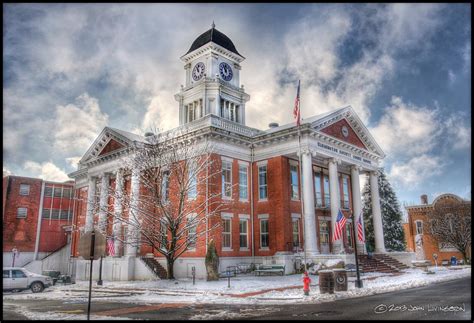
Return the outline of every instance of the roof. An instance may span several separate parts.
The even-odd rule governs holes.
[[[203,33],[198,37],[196,39],[192,44],[186,55],[195,50],[210,42],[213,42],[234,53],[238,55],[243,57],[237,50],[234,45],[230,38],[215,28],[213,23],[212,28]]]
[[[110,127],[106,127],[118,133],[132,141],[145,142],[145,137],[126,131],[115,128]]]

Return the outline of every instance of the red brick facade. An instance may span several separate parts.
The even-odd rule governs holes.
[[[9,252],[15,246],[22,252],[34,252],[36,242],[38,223],[38,217],[40,214],[40,203],[43,181],[39,179],[15,176],[8,176],[3,178],[4,199],[3,210],[3,252]],[[56,192],[59,197],[45,196],[43,200],[43,209],[52,210],[49,215],[43,212],[43,217],[41,221],[41,226],[38,252],[51,252],[60,248],[66,244],[67,240],[67,234],[63,227],[72,223],[73,217],[73,201],[68,197],[61,197],[63,192],[68,193],[67,189],[72,190],[74,185],[73,183],[59,183],[45,182],[45,188],[56,188]],[[25,195],[20,195],[20,184],[29,185],[29,192]],[[26,208],[26,216],[22,215],[18,215],[19,208]],[[51,196],[55,192],[51,190]]]
[[[259,196],[259,175],[258,170],[260,162],[252,162],[252,168],[248,162],[213,154],[212,158],[214,167],[209,173],[216,173],[208,182],[209,195],[222,193],[222,180],[220,171],[222,167],[222,158],[232,161],[232,197],[228,199],[219,197],[215,206],[220,205],[219,214],[226,213],[232,214],[231,221],[231,247],[224,249],[222,239],[222,225],[210,233],[207,239],[214,239],[220,257],[243,257],[252,255],[252,247],[256,256],[270,256],[278,252],[293,251],[293,237],[292,214],[301,214],[301,203],[299,199],[292,201],[290,185],[290,158],[283,156],[271,158],[266,161],[268,193],[266,200],[260,201]],[[87,186],[75,190],[78,198],[75,207],[75,226],[80,229],[84,227],[87,207]],[[244,201],[239,199],[239,165],[248,165],[247,176],[248,199]],[[269,249],[262,249],[260,235],[260,217],[268,214],[269,238]],[[206,236],[202,235],[197,241],[195,250],[185,252],[181,257],[204,257],[206,250]],[[247,239],[249,247],[240,249],[239,215],[248,216]],[[202,204],[205,209],[206,189],[206,182],[198,180],[196,200],[187,202],[194,206]],[[331,236],[330,208],[324,204],[323,198],[323,205],[315,208],[317,220],[328,220],[329,234],[329,241]],[[159,253],[148,246],[143,245],[140,249],[140,254],[152,253],[159,257]],[[352,197],[350,175],[349,173],[340,174],[348,177],[349,208],[352,208]],[[301,216],[299,223],[299,245],[303,246],[303,217]],[[126,194],[130,194],[130,174],[124,176],[124,189]],[[75,231],[72,252],[73,256],[78,256],[77,249],[77,241],[79,237],[79,233]],[[173,180],[171,177],[170,188],[170,199],[172,204],[177,195],[173,187]],[[344,246],[347,252],[352,252],[347,242],[346,229],[343,233]],[[218,221],[222,220],[217,216],[210,219],[209,226],[210,228]],[[108,221],[108,235],[112,234],[111,214]],[[327,167],[316,166],[319,172],[327,174]],[[109,198],[109,211],[113,211],[113,198]],[[339,176],[339,189],[342,193],[342,176]],[[116,180],[112,177],[109,184],[113,189]],[[299,186],[299,197],[302,194],[301,180],[298,180]],[[350,216],[349,209],[342,209],[346,217]],[[123,215],[126,219],[129,213],[124,207]],[[318,236],[320,228],[319,221],[316,221]],[[324,186],[321,184],[321,193],[324,197]],[[318,246],[321,250],[321,241],[318,237]],[[96,215],[93,222],[97,223]],[[328,253],[332,250],[329,245]],[[214,210],[211,206],[210,213]],[[210,204],[215,201],[211,199]]]

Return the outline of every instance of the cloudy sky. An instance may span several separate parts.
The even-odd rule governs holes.
[[[156,127],[165,130],[178,126],[178,105],[173,96],[184,82],[184,69],[179,57],[186,53],[194,39],[209,28],[214,20],[217,28],[231,38],[237,49],[247,59],[242,63],[241,80],[251,97],[246,107],[247,125],[265,130],[269,122],[292,123],[292,108],[297,80],[301,79],[301,105],[303,118],[322,113],[350,104],[365,123],[387,156],[383,166],[401,202],[418,203],[420,194],[427,193],[430,200],[441,193],[450,192],[465,198],[471,197],[471,8],[469,4],[302,4],[298,5],[280,4],[4,4],[3,41],[3,171],[17,175],[41,177],[51,180],[64,180],[105,125],[137,133]]]

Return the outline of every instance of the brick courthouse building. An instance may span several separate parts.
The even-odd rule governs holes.
[[[246,103],[250,98],[240,83],[241,63],[244,59],[229,38],[213,27],[195,39],[188,52],[180,58],[184,63],[186,83],[176,95],[180,133],[206,140],[215,147],[212,157],[222,170],[222,175],[213,185],[223,194],[220,201],[225,207],[220,214],[222,226],[197,242],[196,248],[186,252],[175,262],[175,277],[190,276],[191,267],[195,265],[197,277],[205,277],[204,259],[206,251],[206,241],[216,240],[222,272],[229,265],[241,263],[273,263],[286,264],[286,273],[294,272],[294,260],[302,257],[301,248],[306,247],[306,256],[317,262],[339,257],[349,263],[354,261],[349,218],[342,240],[331,242],[332,231],[339,208],[348,218],[352,209],[358,217],[362,208],[359,175],[369,173],[372,186],[376,252],[385,252],[377,180],[378,165],[385,155],[353,109],[349,106],[301,120],[301,155],[302,183],[299,171],[298,129],[294,123],[284,125],[270,124],[266,131],[246,126]],[[147,142],[148,138],[106,126],[79,162],[78,170],[68,175],[75,179],[77,194],[83,200],[76,203],[75,224],[79,230],[74,234],[73,257],[78,256],[77,243],[80,233],[91,229],[95,215],[87,200],[101,187],[104,192],[109,187],[123,189],[128,194],[141,194],[136,174],[123,172],[121,159],[128,155],[134,142]],[[116,257],[105,257],[103,279],[123,280],[149,278],[151,274],[139,257],[154,252],[147,246],[136,248],[130,245],[123,246],[116,240]],[[84,279],[88,274],[88,262],[77,259],[77,279]],[[108,235],[127,236],[127,227],[108,225]],[[114,205],[122,214],[121,204],[104,195],[100,200],[101,206]],[[197,183],[197,197],[206,196],[206,183]],[[222,182],[232,184],[230,195],[222,191]],[[156,251],[153,256],[163,265],[165,259]],[[293,107],[278,107],[291,113]],[[301,211],[301,196],[304,200],[304,215]]]

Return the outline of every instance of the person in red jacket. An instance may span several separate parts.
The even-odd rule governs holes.
[[[309,276],[307,271],[304,272],[303,282],[304,286],[303,291],[304,289],[304,295],[309,295],[309,291],[310,289],[309,287],[311,282],[311,278]]]

